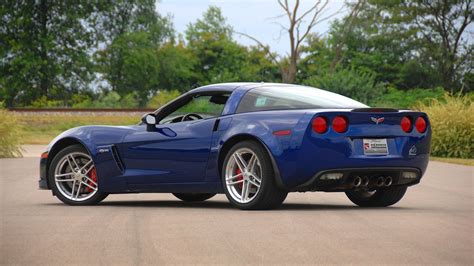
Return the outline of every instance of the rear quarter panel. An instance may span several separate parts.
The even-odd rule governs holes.
[[[284,111],[270,111],[236,114],[223,117],[219,129],[216,133],[213,144],[213,149],[217,154],[211,156],[210,168],[217,167],[217,155],[222,145],[232,137],[245,134],[254,136],[262,142],[270,152],[277,166],[281,181],[286,188],[290,189],[308,181],[317,173],[325,170],[347,168],[382,167],[414,167],[424,173],[428,164],[431,138],[431,131],[430,126],[425,133],[419,133],[414,130],[408,134],[401,131],[399,121],[404,115],[423,116],[427,115],[417,112],[400,112],[393,116],[387,116],[386,124],[377,126],[367,123],[367,114],[354,114],[347,110],[286,110]],[[312,131],[311,122],[319,114],[324,114],[330,120],[337,115],[344,114],[350,116],[350,125],[348,131],[342,134],[334,132],[331,128],[324,134],[318,134]],[[367,156],[363,154],[362,145],[362,138],[387,138],[390,156]],[[291,135],[275,136],[272,132],[291,129]],[[416,144],[417,151],[416,156],[410,156],[407,151]],[[219,171],[213,171],[213,175],[208,173],[211,180],[218,180]]]

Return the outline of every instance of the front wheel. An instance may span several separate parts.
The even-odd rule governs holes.
[[[92,159],[85,148],[80,145],[73,145],[65,148],[58,153],[53,159],[48,172],[49,183],[55,195],[63,202],[70,205],[87,205],[96,204],[103,200],[107,195],[99,191],[98,182],[98,178],[94,163]]]
[[[280,206],[287,196],[288,192],[277,187],[275,180],[274,172],[271,160],[265,148],[259,143],[255,141],[245,141],[235,145],[227,154],[222,168],[222,181],[226,196],[233,205],[241,209],[251,210],[264,209],[272,209]]]
[[[361,190],[352,190],[346,192],[347,197],[355,204],[362,207],[385,207],[390,206],[396,203],[402,199],[405,194],[407,190],[407,186],[396,186],[392,187],[389,187],[373,191]]]
[[[197,202],[204,201],[211,198],[217,194],[209,193],[173,193],[174,196],[179,199],[186,202]]]

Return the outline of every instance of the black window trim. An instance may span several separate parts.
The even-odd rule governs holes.
[[[224,94],[229,93],[229,99],[232,92],[221,90],[217,90],[215,91],[198,92],[192,93],[186,93],[182,95],[168,103],[159,108],[153,112],[156,117],[157,125],[163,119],[181,107],[188,103],[193,99],[199,96],[211,96],[220,94]],[[204,120],[218,118],[222,116],[222,111],[218,116],[209,118],[201,119]],[[225,108],[226,102],[224,105],[223,111]]]

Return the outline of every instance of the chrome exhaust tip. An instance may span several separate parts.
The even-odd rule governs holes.
[[[365,177],[362,177],[361,182],[361,186],[365,186],[364,187],[369,185],[369,179],[366,175]]]
[[[375,186],[380,187],[384,186],[385,182],[385,181],[384,177],[380,176],[381,177],[378,177],[375,183]]]
[[[391,185],[393,181],[392,177],[389,176],[385,178],[384,182],[384,186],[388,187],[389,186]]]
[[[358,176],[354,178],[352,182],[353,187],[359,187],[361,185],[362,181],[361,177]]]

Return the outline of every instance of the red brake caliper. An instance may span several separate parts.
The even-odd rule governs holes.
[[[97,184],[97,175],[95,167],[93,167],[88,176],[92,180]],[[95,185],[90,181],[88,181],[89,186],[90,184],[91,187],[89,187],[87,186],[86,185],[86,189],[88,192],[92,192],[94,190],[91,188],[92,187],[98,187]]]
[[[236,168],[235,173],[235,175],[238,175],[242,173],[240,169],[238,168]],[[243,180],[243,176],[242,175],[238,177],[237,176],[237,181],[239,181]],[[239,188],[242,189],[243,185],[243,182],[239,183],[238,184]]]

